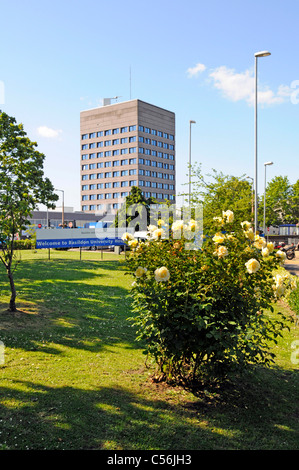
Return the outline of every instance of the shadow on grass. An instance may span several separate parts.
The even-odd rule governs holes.
[[[298,449],[298,404],[288,400],[295,398],[294,386],[298,385],[298,372],[288,375],[278,370],[263,370],[259,377],[238,384],[217,394],[203,394],[201,398],[190,401],[190,396],[180,395],[181,390],[172,390],[162,385],[145,384],[138,395],[117,385],[90,390],[67,386],[58,388],[22,381],[14,382],[13,387],[0,387],[1,437],[0,445],[7,445],[9,449],[87,449],[162,450],[223,450]]]
[[[53,346],[53,343],[73,348],[84,349],[93,352],[99,352],[104,345],[122,342],[136,346],[134,332],[127,319],[130,315],[130,301],[127,297],[128,293],[128,286],[121,287],[125,269],[122,264],[114,261],[94,262],[90,261],[56,260],[55,261],[23,262],[15,277],[17,287],[20,298],[16,300],[19,311],[14,314],[8,312],[5,304],[0,305],[0,324],[1,338],[8,347],[16,346],[15,337],[19,336],[17,347],[28,350],[40,350],[54,354],[60,354],[59,350]],[[0,288],[3,292],[7,282],[1,278],[0,283]],[[52,346],[45,347],[45,342],[50,342]],[[39,346],[38,342],[43,342],[43,347]]]

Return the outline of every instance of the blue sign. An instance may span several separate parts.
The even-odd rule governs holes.
[[[49,248],[72,248],[79,247],[102,246],[124,246],[124,241],[120,238],[110,238],[80,238],[76,239],[72,238],[54,239],[40,239],[36,240],[36,249]]]

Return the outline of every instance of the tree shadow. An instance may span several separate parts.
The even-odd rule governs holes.
[[[298,407],[288,405],[285,400],[298,377],[298,371],[291,381],[291,375],[285,381],[285,372],[272,370],[263,372],[263,378],[258,382],[252,381],[235,384],[234,388],[223,390],[217,395],[206,392],[196,399],[192,400],[184,395],[183,390],[155,384],[145,383],[138,393],[133,393],[127,389],[116,385],[100,386],[96,389],[80,388],[70,386],[56,387],[25,381],[17,381],[13,383],[14,388],[2,386],[0,390],[0,408],[2,423],[2,444],[7,445],[9,449],[66,449],[99,450],[110,449],[118,450],[224,450],[296,449],[296,438],[299,434],[298,415]],[[282,379],[283,383],[279,394],[269,388],[267,396],[261,394],[273,380],[278,388]],[[173,400],[174,392],[177,398]]]
[[[50,267],[48,262],[37,263],[38,269],[33,270],[32,263],[25,263],[19,271],[16,281],[21,299],[17,303],[19,311],[14,314],[7,312],[7,307],[0,310],[0,329],[3,340],[7,346],[11,346],[11,332],[22,333],[22,340],[18,347],[28,350],[40,350],[54,354],[62,353],[55,345],[62,345],[67,347],[87,350],[93,352],[98,352],[104,347],[121,341],[132,347],[138,347],[135,340],[135,334],[127,318],[131,315],[128,294],[128,286],[120,287],[118,280],[114,279],[116,272],[124,273],[126,267],[116,262],[76,262],[69,261],[60,263],[55,260]],[[44,345],[48,342],[52,344],[48,347]],[[96,279],[100,279],[100,283],[96,283]],[[43,346],[38,345],[42,342]],[[0,290],[2,286],[0,281]]]

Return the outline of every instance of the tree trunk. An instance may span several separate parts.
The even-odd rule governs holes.
[[[8,266],[7,269],[7,273],[9,280],[10,284],[11,294],[9,310],[12,312],[16,312],[17,310],[15,301],[16,299],[16,291],[13,276],[11,270],[11,266]]]

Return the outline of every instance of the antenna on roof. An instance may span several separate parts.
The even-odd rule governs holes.
[[[103,104],[103,106],[110,105],[112,100],[118,100],[116,99],[120,98],[120,96],[116,96],[112,98],[103,98],[102,102]]]

